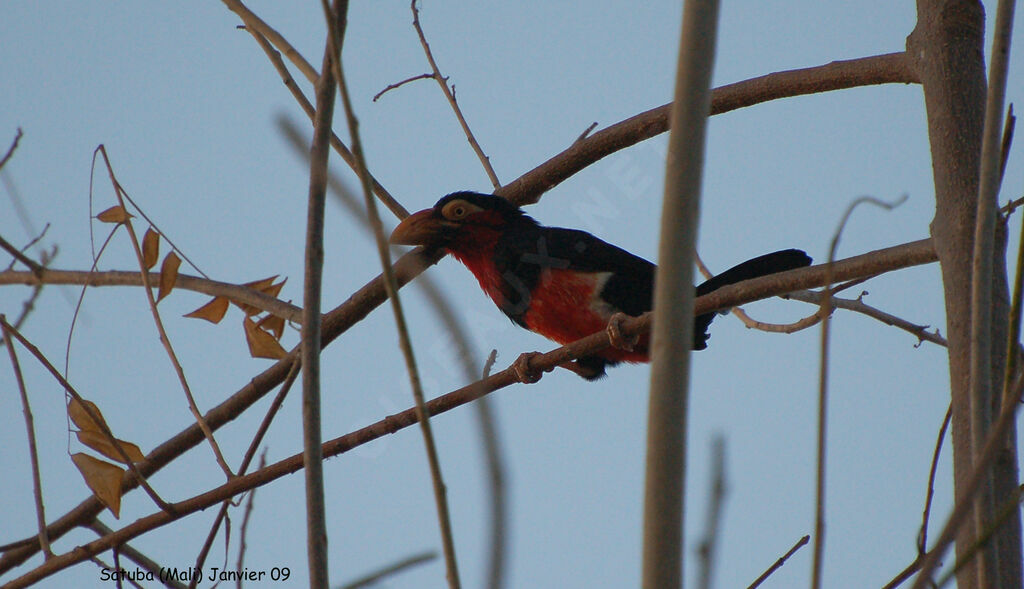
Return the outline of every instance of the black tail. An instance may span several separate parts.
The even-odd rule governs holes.
[[[807,266],[811,264],[812,260],[805,252],[797,249],[787,249],[763,255],[744,262],[725,271],[713,277],[696,287],[696,295],[700,296],[714,291],[724,286],[750,279]],[[707,341],[710,336],[707,331],[717,313],[713,312],[695,317],[693,350],[701,350],[707,348]]]

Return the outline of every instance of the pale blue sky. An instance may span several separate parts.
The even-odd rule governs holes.
[[[305,124],[303,115],[258,46],[220,2],[104,3],[7,1],[0,8],[0,145],[5,149],[19,126],[26,134],[4,173],[0,235],[17,244],[32,238],[12,210],[13,187],[37,229],[51,224],[43,243],[60,245],[57,268],[87,269],[90,265],[88,192],[92,151],[105,143],[123,187],[206,273],[219,280],[245,282],[275,274],[290,277],[280,298],[300,301],[308,171],[275,128],[280,114]],[[910,199],[893,213],[867,207],[854,213],[839,249],[843,257],[926,237],[934,203],[922,94],[919,86],[890,85],[777,101],[711,119],[699,250],[714,271],[771,250],[799,246],[821,261],[843,210],[858,195]],[[508,182],[562,150],[595,120],[601,128],[670,100],[681,3],[425,2],[420,17],[441,67],[456,86],[459,102],[502,181]],[[648,367],[617,367],[593,384],[563,371],[492,394],[507,463],[511,515],[508,587],[624,587],[638,584]],[[752,331],[728,316],[715,321],[709,349],[695,356],[690,411],[686,577],[694,578],[713,434],[726,438],[728,486],[715,586],[745,587],[813,526],[814,470],[818,330],[780,336]],[[862,316],[839,312],[833,330],[825,579],[827,587],[880,587],[913,560],[931,453],[949,399],[944,350]],[[427,70],[406,2],[354,2],[346,38],[345,65],[372,171],[407,208],[418,211],[454,189],[488,190],[489,183],[435,83],[423,80],[370,100],[384,86]],[[421,435],[411,428],[325,463],[331,580],[335,585],[416,552],[440,547]],[[192,422],[139,288],[88,291],[71,346],[69,379],[101,408],[115,432],[147,451]],[[916,18],[913,2],[806,2],[728,2],[722,7],[716,85],[776,71],[901,50]],[[543,223],[581,228],[654,260],[661,197],[663,136],[606,158],[551,191],[528,212]],[[390,311],[380,308],[324,352],[324,438],[338,436],[412,405]],[[485,473],[474,411],[465,406],[434,420],[465,587],[479,587],[485,574],[487,526]],[[178,290],[159,305],[201,407],[211,408],[269,365],[248,357],[235,309],[220,326],[178,318],[207,299]],[[291,476],[256,491],[246,562],[252,570],[288,566],[300,584],[306,577],[302,476]],[[30,388],[50,519],[79,503],[89,493],[69,459],[62,390],[21,352]],[[24,427],[9,364],[0,367],[1,544],[30,534],[36,529]],[[493,306],[464,267],[446,259],[431,271],[470,327],[478,358],[497,348],[502,369],[524,351],[552,349],[552,344],[509,323]],[[324,306],[332,309],[379,272],[375,246],[342,208],[327,209]],[[867,302],[916,323],[945,327],[936,265],[886,275],[866,283]],[[428,395],[433,397],[465,384],[440,327],[415,287],[402,290]],[[324,49],[320,3],[259,1],[249,5],[317,65]],[[46,288],[24,331],[58,366],[62,363],[77,288]],[[210,509],[132,543],[166,566],[190,567],[215,511]],[[200,446],[151,481],[169,499],[182,500],[223,481],[207,447]],[[292,394],[267,438],[269,461],[300,451],[298,393]],[[268,401],[216,434],[236,465]],[[443,563],[439,560],[388,580],[387,587],[443,587]],[[809,578],[811,550],[805,547],[765,587],[803,587]],[[814,312],[807,304],[774,301],[747,308],[762,321],[791,321]],[[41,587],[105,586],[95,565],[83,564],[48,579]],[[115,529],[155,510],[148,498],[135,491],[124,498],[120,522],[104,512],[102,520]],[[933,537],[951,503],[949,441],[940,462]],[[130,245],[121,233],[101,261],[101,269],[134,269]],[[1000,200],[1024,194],[1024,162],[1015,148]],[[28,290],[0,288],[0,312],[16,315]],[[1021,101],[1021,50],[1013,52],[1008,100]],[[98,174],[93,213],[112,204],[112,191]],[[93,537],[77,531],[55,544],[63,552]],[[229,564],[234,567],[241,511],[236,509]],[[218,541],[207,565],[223,566],[223,541]],[[334,157],[334,169],[354,185],[352,174]]]

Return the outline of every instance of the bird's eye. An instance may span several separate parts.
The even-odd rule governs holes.
[[[444,218],[454,221],[459,221],[476,212],[480,212],[480,208],[472,204],[462,200],[456,200],[447,203],[441,211]]]

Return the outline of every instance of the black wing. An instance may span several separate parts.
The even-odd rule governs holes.
[[[591,273],[612,273],[601,292],[601,298],[628,315],[638,316],[651,309],[655,265],[620,248],[603,241],[584,231],[553,227],[535,226],[514,231],[506,231],[496,247],[495,262],[497,269],[504,277],[507,291],[503,293],[510,305],[502,310],[517,322],[529,304],[529,294],[537,284],[543,271],[549,269],[565,269]]]

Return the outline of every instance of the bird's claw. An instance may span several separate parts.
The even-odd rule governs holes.
[[[621,329],[621,323],[627,317],[624,313],[618,312],[611,316],[608,322],[606,330],[611,345],[616,348],[632,352],[640,337],[636,335],[627,336],[623,335]]]
[[[525,384],[532,384],[538,382],[541,378],[543,374],[542,370],[530,366],[531,359],[541,355],[539,352],[525,352],[520,355],[513,364],[512,367],[519,381]]]

